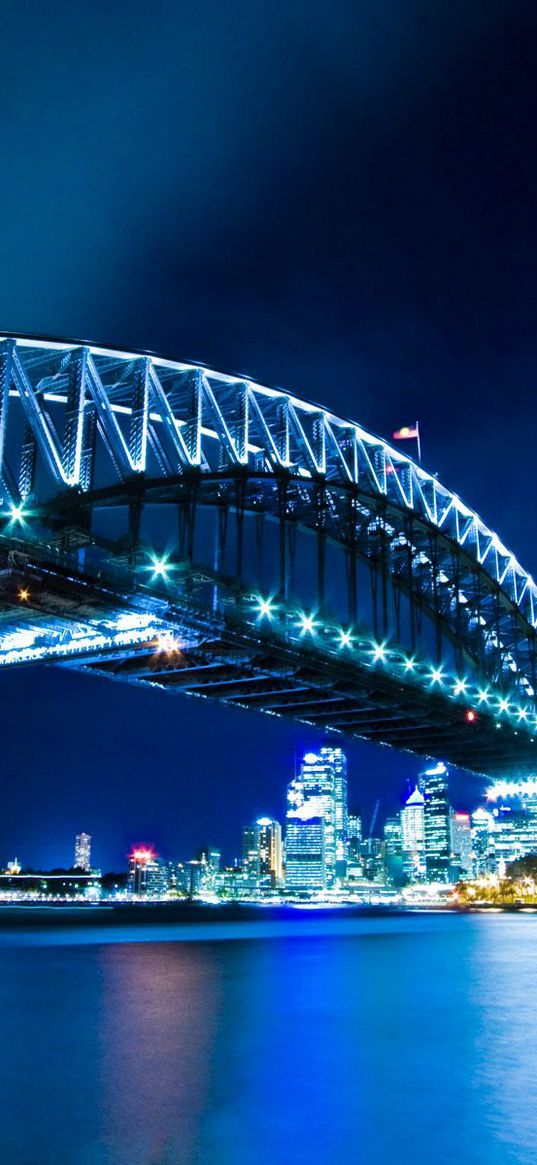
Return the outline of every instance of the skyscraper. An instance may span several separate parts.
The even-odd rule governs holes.
[[[400,818],[394,817],[386,820],[384,827],[385,857],[385,865],[387,878],[392,883],[397,885],[403,883],[403,846],[402,827]]]
[[[281,825],[274,819],[262,816],[252,825],[244,827],[242,833],[242,865],[244,877],[248,889],[254,891],[275,889],[282,881],[282,848]]]
[[[310,818],[315,814],[323,817],[323,858],[325,886],[330,887],[336,883],[336,861],[345,859],[346,854],[348,823],[346,757],[341,749],[328,746],[323,746],[318,753],[307,752],[301,763],[299,776],[289,785],[289,805],[296,808],[313,800],[317,807],[314,814],[308,812]]]
[[[418,881],[424,878],[426,872],[425,855],[424,796],[417,787],[407,800],[401,814],[402,847],[404,872],[411,881]]]
[[[451,841],[453,868],[456,877],[470,877],[473,871],[472,838],[470,815],[466,813],[452,811],[451,816]]]
[[[319,798],[311,798],[300,806],[289,810],[287,815],[286,842],[285,882],[287,890],[304,892],[325,890],[326,884],[324,830],[324,820]]]
[[[282,837],[280,823],[274,819],[266,817],[261,817],[256,821],[255,826],[257,833],[257,843],[259,855],[259,876],[261,889],[274,889],[281,884],[283,871],[282,866]]]
[[[89,873],[91,866],[91,836],[86,833],[79,833],[75,839],[74,862],[74,867]]]
[[[138,847],[133,850],[129,856],[129,879],[131,892],[136,896],[157,898],[164,896],[169,888],[170,871],[151,849],[144,847]]]
[[[479,806],[471,815],[472,849],[473,854],[474,872],[477,877],[482,877],[494,872],[496,867],[494,827],[494,818],[491,812]]]
[[[424,813],[426,870],[428,881],[448,881],[450,872],[451,838],[450,808],[448,790],[448,776],[446,766],[441,762],[433,768],[423,773],[420,779],[420,786],[425,798]]]

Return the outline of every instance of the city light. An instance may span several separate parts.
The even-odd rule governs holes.
[[[467,690],[467,685],[466,681],[458,680],[454,686],[454,694],[459,695],[465,693]]]
[[[502,712],[508,712],[509,710],[509,704],[507,700],[503,698],[502,697],[499,701],[499,711]]]
[[[439,668],[432,668],[430,678],[432,684],[437,683],[442,684],[444,676],[443,674],[443,670],[440,666]]]
[[[497,780],[486,790],[485,794],[487,801],[505,800],[522,797],[537,797],[537,777],[531,777],[526,779],[518,781]]]
[[[29,590],[26,588],[21,588],[18,593],[18,597],[21,602],[26,602],[29,600],[30,594]]]
[[[154,851],[147,847],[137,847],[131,851],[129,856],[130,860],[139,864],[144,864],[155,859],[155,855]]]
[[[478,698],[480,703],[484,702],[487,703],[489,699],[489,693],[488,689],[481,689],[478,694]]]
[[[385,662],[386,656],[386,651],[384,645],[373,644],[373,662]]]
[[[352,637],[350,632],[341,630],[340,633],[339,646],[342,648],[351,646],[352,642]]]
[[[414,658],[406,658],[404,662],[404,666],[406,671],[410,671],[414,670],[415,666],[415,662]]]
[[[465,712],[465,718],[467,722],[472,723],[477,720],[477,714],[474,710],[470,709]]]

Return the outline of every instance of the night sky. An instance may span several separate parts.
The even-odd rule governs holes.
[[[0,329],[78,338],[196,360],[304,394],[384,435],[419,418],[425,465],[481,513],[531,572],[537,572],[535,470],[536,416],[536,153],[535,144],[537,9],[534,1],[402,0],[266,0],[90,0],[3,0],[1,40]],[[0,814],[0,863],[17,854],[27,865],[71,864],[73,834],[83,828],[94,835],[94,859],[105,868],[121,868],[133,841],[152,842],[165,857],[190,857],[202,843],[220,844],[228,858],[238,851],[241,825],[263,811],[282,818],[286,783],[292,775],[295,751],[319,743],[316,734],[298,725],[51,669],[26,669],[1,675],[3,793]],[[381,816],[395,809],[403,783],[420,770],[419,760],[354,742],[348,745],[351,803],[362,805],[367,824],[376,796],[382,799]],[[458,777],[453,786],[459,805],[471,804],[482,788],[477,779]]]

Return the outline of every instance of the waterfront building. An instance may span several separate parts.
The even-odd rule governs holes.
[[[221,880],[221,894],[224,899],[236,900],[241,898],[244,894],[244,886],[243,871],[240,864],[236,863],[223,868]]]
[[[494,808],[492,812],[494,824],[494,852],[496,872],[503,874],[507,866],[518,859],[528,856],[537,854],[537,843],[535,814],[531,813],[523,806],[511,806],[503,804]]]
[[[362,840],[362,824],[360,815],[357,813],[348,815],[348,848],[359,852],[359,848]]]
[[[204,888],[210,892],[214,893],[219,889],[221,878],[220,870],[221,862],[221,851],[212,847],[205,847],[197,853],[197,861],[202,865],[201,882]]]
[[[312,798],[307,802],[287,814],[286,837],[285,883],[287,891],[298,892],[321,891],[326,888],[325,843],[325,820],[317,799]]]
[[[425,799],[417,786],[407,800],[401,814],[402,851],[404,874],[412,882],[424,880],[426,872],[424,808]]]
[[[91,836],[84,832],[77,835],[75,839],[74,860],[74,868],[79,869],[85,872],[89,872],[91,868]]]
[[[403,841],[401,820],[400,816],[387,819],[384,826],[385,862],[386,878],[393,885],[402,885],[404,881],[403,852]]]
[[[346,755],[340,747],[324,746],[320,750],[320,756],[323,763],[330,768],[332,774],[334,805],[334,821],[336,861],[345,861],[348,836],[348,801],[347,760]]]
[[[282,854],[282,833],[280,823],[273,818],[261,817],[255,823],[259,861],[259,885],[261,890],[273,890],[281,885],[283,875]]]
[[[452,872],[453,880],[457,880],[471,877],[473,873],[473,854],[471,820],[468,813],[452,811],[450,820],[451,830]]]
[[[242,866],[244,885],[244,889],[254,893],[259,889],[260,873],[260,860],[257,829],[255,825],[248,825],[243,828],[242,833]]]
[[[479,806],[470,816],[472,843],[473,872],[475,877],[484,877],[496,871],[494,818],[491,812]]]
[[[129,856],[129,885],[132,894],[137,897],[159,898],[165,896],[169,888],[170,875],[168,867],[163,863],[151,849],[144,847],[136,847]]]
[[[385,880],[385,843],[379,838],[374,837],[364,838],[361,844],[361,851],[363,871],[363,877],[368,881],[384,884]]]
[[[451,844],[451,814],[448,791],[448,776],[446,766],[441,762],[433,768],[423,773],[420,779],[420,787],[424,797],[424,830],[426,873],[428,882],[448,881],[450,876]]]
[[[280,824],[273,818],[261,817],[252,825],[244,827],[242,833],[242,865],[245,890],[252,893],[265,893],[274,890],[281,884],[283,872],[282,857],[282,837]]]
[[[321,817],[323,822],[322,835],[323,854],[322,859],[324,888],[334,887],[338,876],[344,876],[348,841],[347,768],[345,755],[341,749],[324,745],[317,753],[307,752],[302,760],[299,773],[290,784],[288,791],[287,837],[286,846],[288,851],[290,821],[310,821],[315,817]],[[301,836],[299,825],[291,831],[295,837]],[[304,812],[296,817],[297,811],[303,808]]]

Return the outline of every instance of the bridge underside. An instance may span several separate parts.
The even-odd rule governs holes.
[[[2,635],[0,667],[52,663],[126,682],[155,686],[169,692],[213,698],[230,705],[300,720],[322,731],[338,732],[435,758],[487,776],[534,772],[536,744],[527,724],[499,715],[484,699],[477,713],[470,710],[463,690],[448,700],[438,684],[424,685],[420,665],[401,667],[402,659],[372,652],[370,638],[361,640],[358,631],[346,650],[334,651],[329,635],[297,632],[296,611],[290,606],[273,617],[262,618],[251,593],[218,576],[192,568],[184,571],[181,600],[175,605],[153,588],[131,587],[124,581],[113,583],[91,576],[67,561],[46,561],[28,548],[24,554],[0,549],[0,616]],[[212,610],[199,596],[213,589],[215,598]]]

